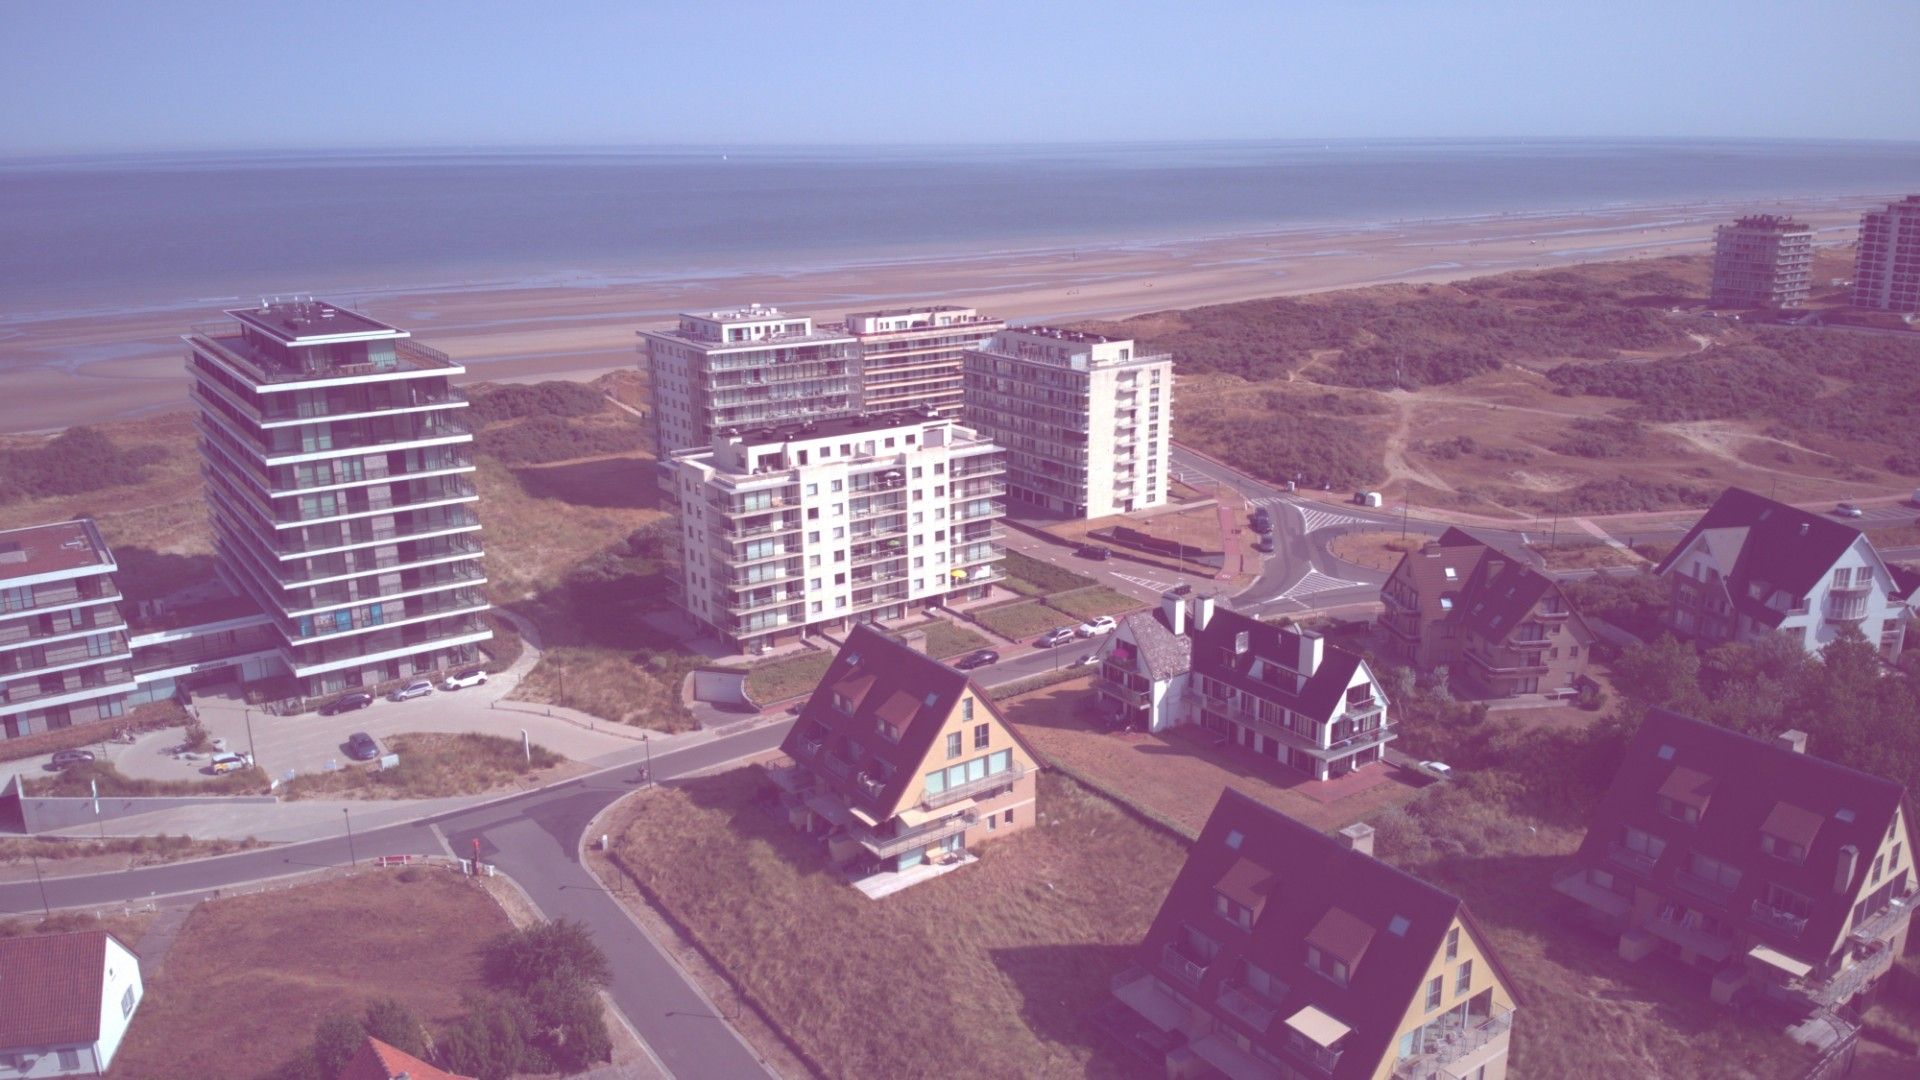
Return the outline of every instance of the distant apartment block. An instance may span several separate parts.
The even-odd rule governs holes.
[[[114,557],[92,521],[84,519],[0,532],[0,723],[8,739],[122,715],[136,684],[126,621],[119,608],[121,596],[112,576],[117,569]]]
[[[1910,195],[1882,210],[1870,211],[1863,215],[1855,267],[1852,303],[1854,307],[1889,311],[1906,314],[1920,313],[1920,195]]]
[[[1710,304],[1719,308],[1789,308],[1802,306],[1811,294],[1813,235],[1811,226],[1773,215],[1753,215],[1716,228]]]
[[[731,311],[681,314],[675,329],[638,331],[648,363],[658,453],[663,462],[672,450],[706,448],[717,431],[841,417],[860,410],[859,347],[855,337],[838,329],[817,328],[810,317],[785,313],[776,308],[755,305]]]
[[[1808,512],[1738,488],[1729,488],[1653,571],[1671,587],[1669,623],[1678,634],[1710,642],[1749,641],[1784,633],[1808,652],[1815,652],[1851,627],[1859,631],[1890,662],[1899,658],[1912,608],[1901,598],[1906,592],[1862,532],[1827,515]]]
[[[1505,1075],[1519,998],[1488,937],[1460,899],[1372,857],[1372,827],[1354,824],[1331,838],[1231,788],[1225,789],[1128,968],[1111,980],[1115,1002],[1095,1018],[1106,1031],[1159,1059],[1149,1072],[1170,1077],[1224,1076],[1240,1080],[1501,1080]]]
[[[1157,611],[1126,616],[1101,648],[1095,688],[1106,711],[1143,730],[1159,731],[1183,723],[1199,724],[1237,745],[1318,780],[1333,779],[1381,760],[1394,731],[1387,716],[1389,702],[1362,657],[1327,644],[1319,633],[1264,623],[1243,614],[1217,608],[1213,596],[1184,598],[1168,593]]]
[[[961,419],[963,404],[963,369],[965,352],[979,347],[1006,325],[1002,320],[980,315],[975,309],[949,305],[928,306],[852,313],[845,316],[845,328],[857,341],[859,359],[861,410],[870,414],[906,409],[932,409],[949,418]]]
[[[402,330],[336,305],[303,299],[226,312],[230,321],[186,334],[208,501],[220,571],[270,617],[280,659],[302,697],[368,686],[473,661],[477,645],[492,635],[480,618],[486,608],[470,425],[460,416],[467,402],[450,384],[464,369]]]
[[[787,759],[767,766],[775,812],[803,833],[823,839],[830,861],[863,891],[876,898],[972,861],[980,843],[1036,825],[1038,757],[968,677],[872,627],[854,627],[781,745]]]
[[[1655,708],[1641,725],[1571,864],[1555,876],[1554,888],[1578,903],[1581,915],[1619,935],[1618,953],[1633,962],[1657,952],[1711,975],[1710,995],[1720,1003],[1760,1001],[1814,1015],[1841,1008],[1872,989],[1904,951],[1916,895],[1914,837],[1902,785],[1808,755],[1806,734],[1790,730],[1769,741]]]
[[[1585,678],[1595,636],[1555,580],[1510,553],[1484,543],[1457,528],[1403,556],[1382,588],[1383,610],[1379,620],[1394,656],[1423,671],[1445,666],[1458,693],[1477,698],[1508,698],[1534,695],[1571,696]]]
[[[1007,451],[1007,480],[1013,501],[1036,512],[1072,518],[1100,518],[1166,503],[1173,373],[1170,354],[1139,355],[1132,341],[1041,326],[1002,330],[982,346],[967,353],[965,376],[967,422]]]
[[[691,617],[734,646],[749,651],[780,643],[813,628],[845,629],[858,622],[900,618],[914,606],[982,598],[1003,556],[1004,456],[998,447],[951,420],[931,412],[861,416],[746,430],[722,429],[706,449],[678,451],[668,461],[668,476],[677,502],[683,554],[680,603]]]

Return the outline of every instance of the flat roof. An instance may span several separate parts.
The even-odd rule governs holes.
[[[298,344],[307,340],[330,339],[345,336],[403,336],[406,332],[343,306],[324,301],[306,300],[272,300],[262,307],[226,310],[226,314],[249,327],[287,344]]]
[[[747,428],[723,428],[718,434],[724,437],[731,435],[750,443],[833,437],[940,422],[943,418],[937,411],[898,410],[884,413],[859,414],[808,421],[798,421]]]
[[[111,563],[111,555],[91,520],[77,519],[70,521],[32,526],[0,532],[0,581],[57,573]]]
[[[846,313],[845,319],[892,317],[917,314],[931,314],[975,310],[972,306],[941,304]]]
[[[1043,337],[1075,343],[1102,344],[1131,340],[1127,338],[1116,338],[1080,331],[1041,325],[1039,326],[1010,326],[1006,328],[1011,332]]]

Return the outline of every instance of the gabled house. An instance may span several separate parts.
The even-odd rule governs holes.
[[[1718,1001],[1749,993],[1808,1010],[1841,1006],[1874,986],[1904,948],[1916,889],[1911,828],[1902,785],[1806,754],[1806,735],[1791,730],[1770,741],[1655,709],[1641,726],[1571,865],[1555,876],[1554,888],[1579,903],[1590,917],[1619,932],[1619,954],[1633,961],[1657,951],[1712,974],[1711,992]]]
[[[1317,632],[1269,624],[1217,606],[1211,595],[1186,599],[1168,592],[1155,613],[1134,615],[1102,646],[1096,688],[1106,708],[1156,731],[1181,723],[1199,723],[1233,742],[1323,781],[1380,760],[1385,744],[1395,736],[1387,718],[1388,701],[1362,657],[1327,644]]]
[[[1446,621],[1457,605],[1461,592],[1491,546],[1464,531],[1451,526],[1439,537],[1404,555],[1381,588],[1383,611],[1378,621],[1386,636],[1389,654],[1407,665],[1424,671],[1457,663],[1460,657],[1459,625]]]
[[[105,1075],[144,994],[138,957],[124,943],[106,930],[0,938],[0,1077],[30,1077]]]
[[[1569,603],[1557,581],[1499,549],[1488,549],[1467,581],[1446,620],[1454,625],[1461,659],[1450,671],[1469,697],[1508,698],[1539,694],[1570,696],[1585,677],[1595,635]]]
[[[874,879],[869,893],[879,895],[973,859],[968,850],[989,838],[1023,829],[1034,823],[1039,758],[965,674],[920,653],[901,640],[865,625],[855,626],[781,745],[788,760],[768,767],[778,813],[800,831],[819,838],[832,862],[855,880]]]
[[[355,1054],[342,1069],[336,1080],[474,1080],[436,1067],[369,1035]]]
[[[1737,488],[1728,488],[1653,571],[1670,586],[1669,624],[1677,634],[1710,642],[1750,642],[1772,634],[1787,634],[1807,652],[1815,652],[1852,626],[1890,662],[1898,659],[1912,610],[1894,597],[1900,591],[1889,569],[1861,531],[1830,516],[1810,512]]]
[[[1144,1041],[1166,1046],[1167,1076],[1196,1075],[1208,1066],[1235,1080],[1468,1077],[1496,1080],[1504,1076],[1516,1001],[1512,984],[1461,900],[1372,857],[1372,828],[1356,824],[1332,839],[1230,788],[1223,793],[1149,929],[1133,967],[1115,978],[1112,989],[1127,1011],[1109,1011],[1109,1025],[1167,1033]]]

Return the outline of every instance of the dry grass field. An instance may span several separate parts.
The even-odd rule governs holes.
[[[516,788],[530,788],[550,783],[585,769],[537,744],[531,746],[530,760],[518,740],[475,733],[413,733],[393,735],[386,747],[401,758],[398,767],[383,770],[367,765],[351,765],[334,771],[301,775],[281,786],[282,798],[351,798],[404,799],[476,794]]]
[[[618,809],[609,829],[618,863],[830,1077],[1102,1077],[1135,1075],[1108,1038],[1085,1023],[1086,1014],[1107,1000],[1110,977],[1125,967],[1184,857],[1183,847],[1066,778],[1043,773],[1039,787],[1041,824],[981,847],[979,862],[879,901],[870,901],[829,872],[820,850],[754,804],[763,781],[754,767],[745,767],[640,793]]]
[[[279,1065],[312,1038],[315,1023],[335,1011],[359,1012],[373,998],[397,998],[434,1030],[462,1016],[461,994],[483,988],[478,949],[512,924],[482,887],[447,871],[431,871],[408,883],[392,872],[361,874],[294,888],[204,903],[192,913],[172,948],[161,976],[152,982],[114,1065],[114,1075],[152,1080],[250,1080]]]
[[[1389,532],[1366,531],[1345,533],[1335,536],[1328,544],[1329,550],[1337,557],[1347,562],[1381,572],[1391,571],[1399,562],[1405,553],[1419,548],[1426,538],[1412,535],[1402,537],[1397,531]]]

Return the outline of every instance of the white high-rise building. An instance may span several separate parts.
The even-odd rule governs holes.
[[[974,309],[950,305],[927,305],[918,307],[851,313],[845,316],[845,327],[858,342],[862,412],[874,413],[904,409],[933,409],[956,420],[962,415],[964,358],[967,351],[979,347],[1005,326],[1003,320],[981,315]]]
[[[1166,503],[1173,373],[1170,354],[1138,355],[1133,341],[1046,327],[1016,327],[1002,331],[966,356],[966,422],[1007,451],[1007,481],[1012,500],[1046,513],[1076,518],[1100,518]]]
[[[1863,215],[1854,276],[1852,303],[1855,307],[1909,314],[1920,313],[1920,193],[1891,204],[1884,210],[1871,211]]]
[[[307,299],[225,312],[231,321],[185,334],[215,546],[221,572],[271,617],[282,659],[302,697],[379,684],[472,662],[491,633],[479,617],[487,608],[469,424],[460,415],[468,402],[450,384],[465,369],[396,328],[339,306]]]
[[[675,328],[638,331],[648,363],[658,455],[663,462],[674,449],[705,448],[718,430],[851,415],[859,409],[858,351],[854,337],[839,330],[816,327],[811,318],[757,305],[731,311],[681,314]]]
[[[1814,231],[1810,226],[1774,215],[1753,215],[1716,227],[1710,303],[1721,308],[1789,308],[1803,306],[1811,292]]]
[[[756,651],[816,627],[844,629],[856,622],[902,618],[913,606],[984,597],[990,583],[1003,577],[995,563],[1003,557],[1004,461],[999,447],[930,410],[825,420],[776,428],[720,431],[706,449],[677,451],[669,461],[668,477],[677,501],[683,554],[680,603],[690,616],[738,649]]]

